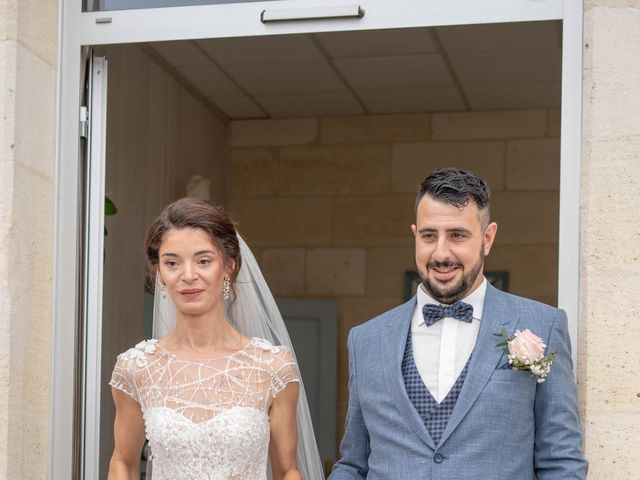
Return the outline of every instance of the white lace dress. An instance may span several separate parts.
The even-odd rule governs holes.
[[[267,462],[270,431],[268,412],[273,398],[290,382],[299,382],[299,373],[294,359],[286,347],[277,347],[265,340],[253,338],[245,347],[234,353],[206,359],[195,359],[178,356],[163,349],[156,340],[144,341],[119,356],[110,381],[111,386],[124,392],[140,404],[144,418],[146,433],[152,452],[152,480],[262,480],[267,478]]]

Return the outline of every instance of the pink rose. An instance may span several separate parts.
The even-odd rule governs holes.
[[[541,338],[537,336],[527,329],[523,331],[516,331],[514,339],[508,343],[508,349],[510,354],[516,359],[526,364],[530,364],[543,358],[546,346]]]

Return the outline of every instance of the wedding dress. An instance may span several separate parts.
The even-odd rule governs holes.
[[[153,322],[154,339],[142,342],[119,356],[109,385],[126,393],[139,403],[143,412],[147,437],[151,448],[152,480],[262,480],[268,478],[268,449],[270,433],[268,412],[273,399],[289,382],[298,382],[300,387],[296,410],[297,432],[297,467],[304,480],[325,480],[315,438],[304,386],[300,376],[293,346],[282,317],[254,256],[242,238],[238,236],[242,259],[242,264],[235,286],[238,298],[228,306],[227,315],[233,327],[252,339],[245,347],[233,354],[206,359],[181,357],[162,349],[157,340],[170,332],[176,325],[175,307],[171,299],[158,294],[160,283],[157,277]]]
[[[156,340],[144,341],[119,356],[112,377],[110,385],[135,399],[142,409],[147,437],[152,451],[153,480],[263,480],[267,478],[267,467],[270,432],[268,412],[273,399],[291,382],[300,382],[300,377],[296,363],[287,346],[275,346],[266,340],[253,337],[242,349],[230,354],[201,359],[176,355],[163,349]]]

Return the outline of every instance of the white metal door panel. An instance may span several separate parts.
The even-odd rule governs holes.
[[[84,338],[83,381],[84,385],[83,426],[84,445],[82,459],[83,479],[99,479],[101,366],[102,299],[103,292],[104,227],[105,183],[107,72],[107,60],[102,57],[92,57],[89,72],[89,85],[87,125],[86,187],[84,253],[84,309],[83,314]]]

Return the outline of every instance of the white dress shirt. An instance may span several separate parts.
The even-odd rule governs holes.
[[[433,398],[440,404],[452,388],[467,362],[473,350],[479,330],[487,284],[486,278],[482,283],[470,294],[461,300],[473,306],[473,321],[469,323],[449,317],[443,318],[431,326],[427,326],[422,315],[422,309],[425,304],[440,304],[426,293],[422,285],[417,290],[417,303],[412,320],[411,329],[414,359],[418,372]]]

